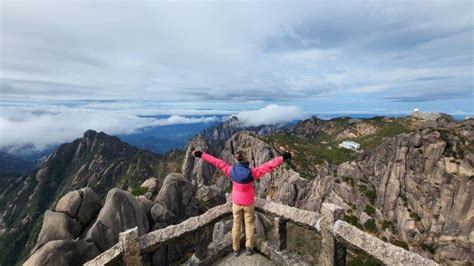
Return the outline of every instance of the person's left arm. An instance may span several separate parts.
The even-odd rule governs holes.
[[[253,168],[252,169],[252,174],[255,179],[258,179],[266,174],[271,172],[273,169],[277,167],[284,161],[282,156],[279,156],[257,167]]]
[[[292,157],[291,153],[285,151],[282,155],[275,158],[259,166],[252,169],[252,174],[255,179],[258,179],[264,175],[271,172],[274,168],[278,167],[281,163],[287,160],[292,158]]]

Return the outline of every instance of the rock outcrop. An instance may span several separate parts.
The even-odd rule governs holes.
[[[100,211],[96,220],[86,234],[84,239],[87,241],[94,242],[101,252],[109,248],[118,242],[119,233],[134,227],[138,227],[139,233],[141,235],[147,233],[149,230],[149,226],[147,216],[140,206],[138,199],[128,192],[118,189],[111,189],[108,194],[104,206]]]
[[[224,191],[216,185],[211,185],[213,186],[203,186],[199,187],[195,193],[195,198],[200,202],[206,205],[207,209],[218,205],[224,204],[226,201]]]
[[[42,227],[35,246],[32,250],[32,253],[48,242],[55,240],[61,240],[74,239],[79,235],[83,228],[89,224],[101,208],[101,202],[96,193],[87,187],[80,190],[75,190],[68,193],[59,200],[56,206],[55,212],[47,210],[44,215]]]
[[[149,199],[151,199],[156,195],[159,183],[159,181],[158,179],[154,177],[150,177],[143,182],[140,187],[143,188],[147,189],[147,190],[144,195],[146,197]]]
[[[71,218],[76,219],[83,226],[87,226],[97,214],[102,206],[101,200],[97,194],[89,187],[86,187],[79,190],[76,190],[69,192],[59,200],[56,206],[55,211],[60,212],[67,214]]]
[[[84,263],[100,254],[100,253],[96,246],[92,243],[81,240],[55,240],[47,243],[31,256],[23,265],[27,266],[46,265],[52,265],[56,266],[63,265],[81,265]]]
[[[171,211],[164,207],[159,203],[156,203],[151,209],[151,215],[155,223],[166,224],[173,224],[177,223],[178,219],[176,215]]]
[[[66,215],[66,214],[49,211],[45,211],[42,228],[39,234],[36,246],[33,250],[34,251],[48,242],[54,240],[58,240],[75,239],[80,232],[81,228],[80,224]]]
[[[372,215],[378,220],[378,224],[390,225],[383,229],[386,238],[398,237],[409,245],[412,250],[419,252],[440,262],[466,262],[474,260],[472,249],[474,242],[471,237],[474,220],[474,208],[472,199],[474,198],[474,172],[472,164],[472,136],[473,128],[471,124],[465,123],[434,129],[424,128],[388,139],[374,150],[364,153],[356,163],[339,165],[338,175],[353,179],[353,183],[363,184],[365,191],[359,191],[343,182],[336,185],[335,190],[344,200],[367,210],[367,206],[373,204],[375,211]],[[370,196],[370,187],[374,188],[372,203],[364,194]],[[364,212],[358,212],[361,218]]]
[[[177,217],[178,221],[182,221],[188,217],[194,216],[196,212],[195,208],[195,204],[193,204],[193,197],[197,188],[190,182],[181,174],[174,173],[168,175],[165,179],[159,193],[155,199],[155,203],[161,204],[165,208],[173,213]]]
[[[66,214],[71,217],[76,217],[82,200],[79,191],[75,190],[69,192],[64,196],[60,199],[56,206],[56,211],[58,212],[62,212]]]
[[[205,185],[209,186],[211,183],[211,176],[214,170],[212,165],[210,165],[202,160],[194,158],[191,151],[194,148],[201,151],[211,153],[213,149],[209,146],[206,140],[200,135],[198,135],[189,142],[186,149],[185,156],[182,167],[182,172],[185,177],[193,184],[197,186]]]
[[[348,212],[349,219],[363,229],[377,234],[382,238],[399,243],[406,243],[411,250],[441,262],[465,262],[474,261],[472,249],[474,243],[471,236],[474,213],[473,200],[474,196],[473,179],[474,123],[470,120],[459,123],[450,122],[449,118],[423,123],[407,119],[399,123],[412,123],[416,129],[411,132],[388,138],[377,147],[362,154],[356,161],[343,163],[338,166],[323,163],[315,166],[313,180],[303,178],[296,172],[290,169],[280,168],[260,180],[256,185],[257,195],[292,206],[318,212],[323,202],[332,202],[344,207]],[[292,131],[305,137],[311,137],[315,132],[334,133],[338,136],[355,137],[376,135],[382,123],[392,123],[391,119],[379,118],[369,122],[347,119],[337,119],[327,122],[314,118],[308,122],[297,127]],[[276,152],[270,145],[248,132],[240,132],[235,134],[225,143],[219,156],[229,163],[233,162],[232,152],[238,149],[247,150],[253,167],[273,157]],[[342,129],[344,125],[348,126],[349,131]]]

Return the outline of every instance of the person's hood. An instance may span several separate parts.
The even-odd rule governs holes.
[[[240,184],[246,184],[250,183],[254,181],[251,170],[249,166],[249,163],[238,163],[234,165],[233,165],[230,176],[233,181]]]

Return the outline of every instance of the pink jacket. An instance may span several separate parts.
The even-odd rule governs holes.
[[[232,184],[232,199],[233,203],[246,206],[254,204],[254,187],[253,183],[244,184],[240,184],[235,182],[230,178],[230,174],[232,167],[228,165],[225,161],[221,160],[203,152],[201,157],[202,159],[218,168],[231,180]],[[257,167],[251,169],[252,174],[255,180],[260,179],[264,175],[272,171],[276,167],[280,165],[283,161],[283,156],[279,156]]]

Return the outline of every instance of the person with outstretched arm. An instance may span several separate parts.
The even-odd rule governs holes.
[[[247,256],[253,254],[255,226],[255,203],[254,181],[259,179],[266,174],[270,172],[284,161],[291,159],[292,155],[288,152],[284,152],[282,156],[278,156],[271,160],[255,168],[250,167],[246,154],[243,150],[239,150],[234,154],[236,162],[232,167],[224,161],[214,157],[206,153],[193,148],[192,153],[194,157],[200,158],[218,168],[229,178],[232,183],[232,191],[231,196],[232,200],[233,224],[232,230],[233,252],[233,256],[239,256],[240,252],[240,236],[242,215],[244,216],[246,241],[245,243]]]

